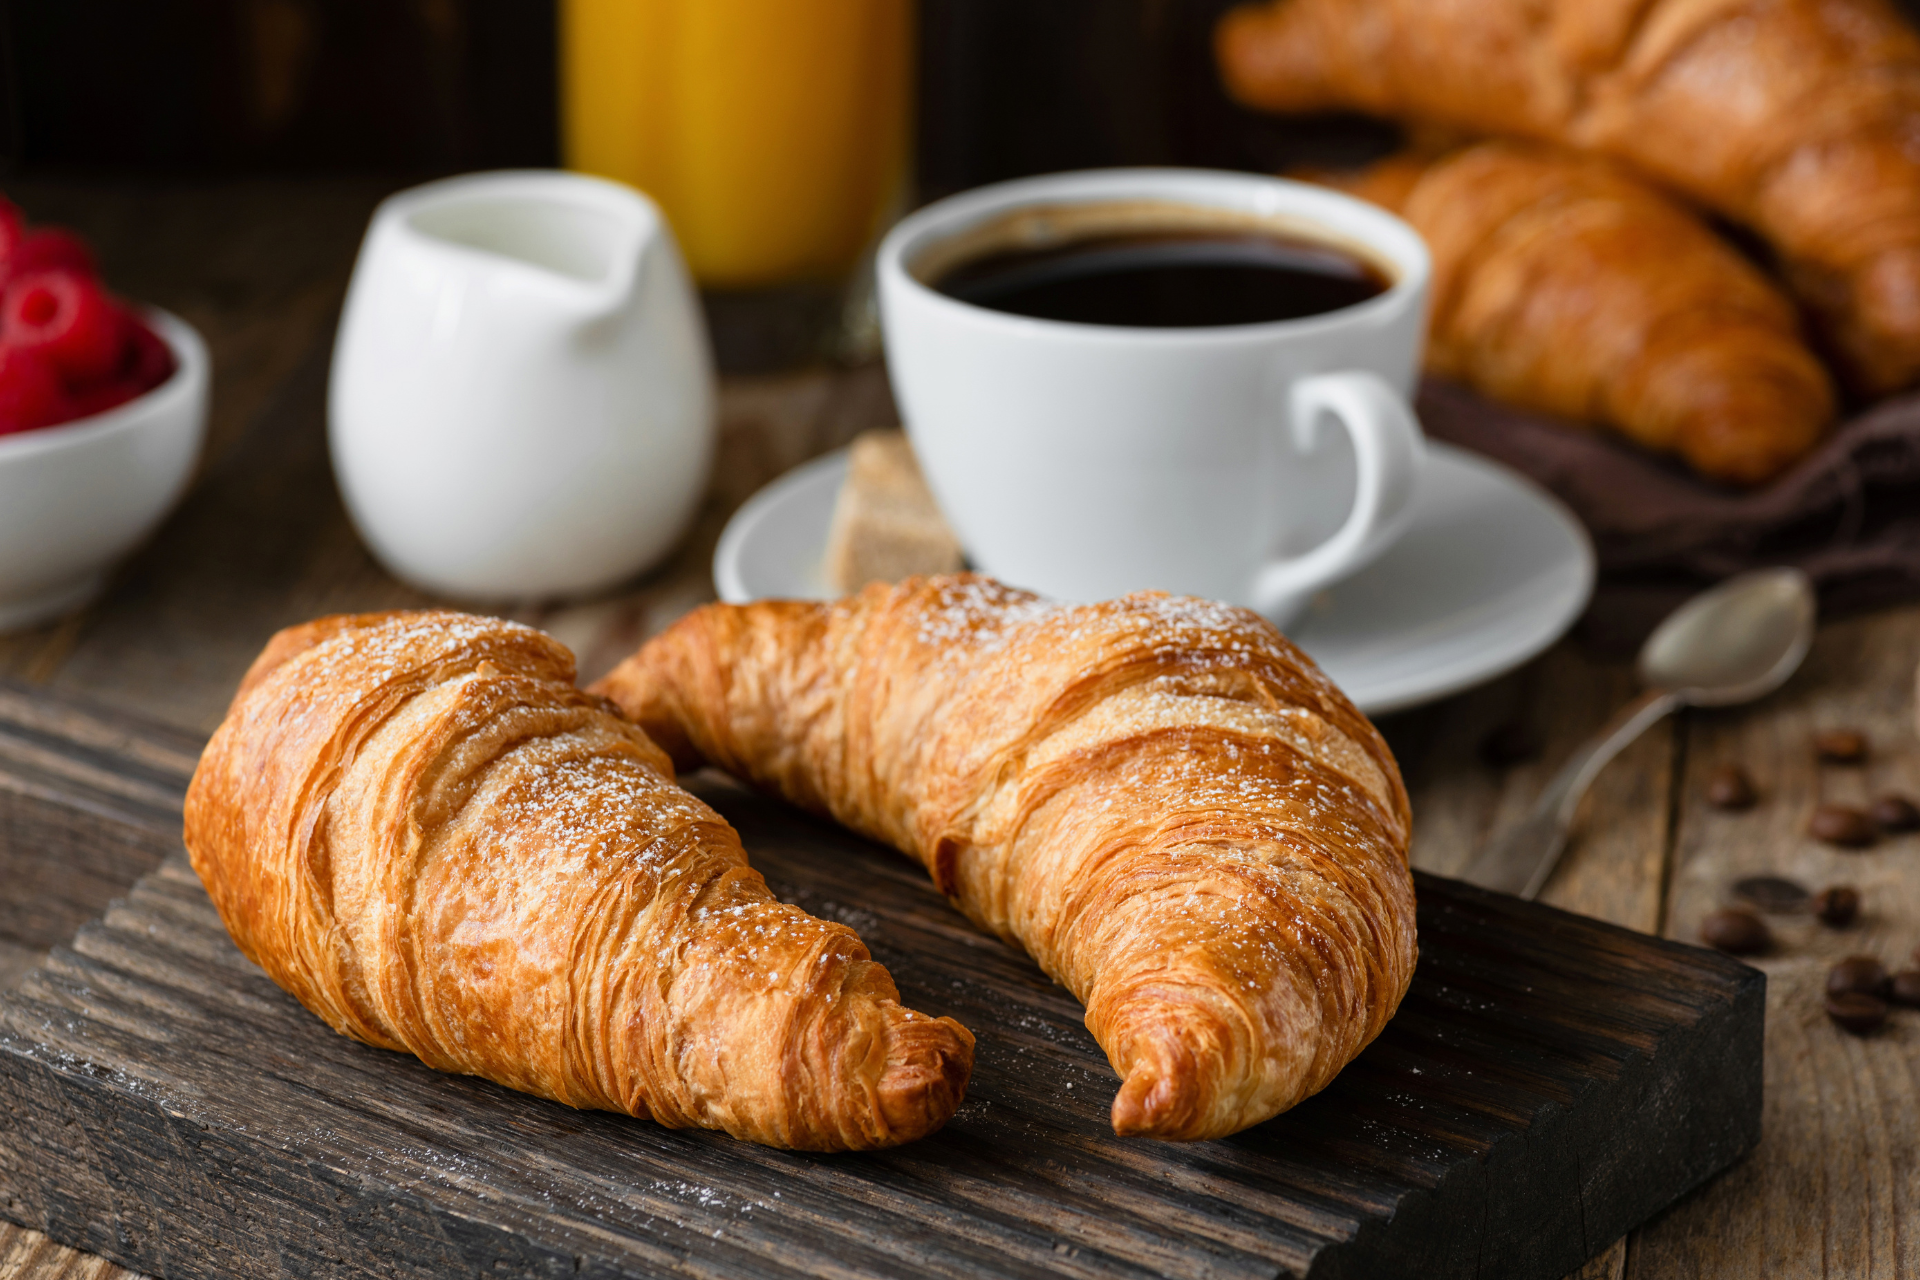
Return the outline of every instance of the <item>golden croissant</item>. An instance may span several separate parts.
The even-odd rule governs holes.
[[[336,616],[279,633],[256,662],[200,761],[186,801],[185,838],[193,863],[239,948],[313,1012],[346,1036],[564,1103],[722,1131],[768,1145],[816,1150],[866,1149],[904,1142],[939,1128],[958,1106],[971,1066],[972,1036],[956,1023],[903,1009],[893,981],[850,930],[778,902],[747,864],[735,831],[675,781],[668,757],[639,730],[573,684],[573,656],[557,642],[524,626],[444,612]]]
[[[702,608],[666,630],[596,685],[686,765],[708,761],[910,854],[974,922],[1021,946],[1086,1005],[1086,1022],[1123,1081],[1111,1109],[1116,1132],[1172,1139],[1218,1138],[1269,1118],[1323,1087],[1382,1029],[1406,990],[1416,959],[1407,795],[1385,742],[1337,689],[1272,627],[1246,610],[1148,592],[1092,606],[1063,606],[970,574],[877,585],[836,603],[771,602]]]
[[[1855,386],[1871,395],[1898,389],[1920,375],[1920,36],[1883,0],[1279,0],[1229,12],[1215,34],[1221,69],[1231,93],[1249,105],[1287,112],[1346,107],[1486,134],[1516,134],[1610,155],[1760,233],[1775,249],[1795,290],[1818,316]]]
[[[1401,213],[1428,242],[1435,263],[1427,367],[1510,403],[1606,425],[1652,450],[1679,455],[1703,475],[1741,485],[1766,481],[1814,448],[1834,414],[1834,393],[1822,365],[1801,338],[1795,308],[1762,272],[1716,236],[1695,214],[1608,161],[1534,144],[1491,141],[1438,158],[1394,157],[1358,174],[1319,178]]]

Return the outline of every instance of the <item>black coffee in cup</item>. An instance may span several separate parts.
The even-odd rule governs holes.
[[[922,465],[946,515],[982,570],[1062,599],[1104,600],[1149,586],[1252,607],[1285,625],[1323,589],[1379,556],[1412,520],[1427,446],[1405,398],[1417,377],[1432,264],[1417,233],[1387,212],[1330,189],[1249,174],[1167,169],[1050,175],[966,192],[912,213],[888,234],[875,260],[890,382]],[[1165,278],[1162,268],[1225,267],[1227,275],[1274,274],[1296,286],[1285,297],[1202,284],[1198,306],[1118,280],[1120,301],[1097,296],[1089,309],[1031,306],[1064,276],[1134,275]],[[1352,440],[1354,479],[1349,491],[1311,456],[1336,430]],[[1093,319],[1090,324],[1031,319],[1014,309]]]
[[[929,283],[946,296],[993,310],[1046,320],[1134,327],[1171,328],[1243,325],[1302,318],[1342,309],[1381,295],[1392,283],[1382,271],[1359,256],[1332,245],[1257,229],[1206,227],[1152,229],[1125,227],[1051,242],[1003,245],[949,267]]]

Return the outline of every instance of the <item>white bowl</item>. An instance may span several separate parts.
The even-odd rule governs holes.
[[[173,352],[177,369],[165,383],[121,406],[58,426],[0,436],[0,631],[25,628],[78,608],[97,593],[114,563],[145,539],[175,506],[191,477],[206,428],[210,362],[202,339],[190,325],[166,312],[147,308],[143,317]]]

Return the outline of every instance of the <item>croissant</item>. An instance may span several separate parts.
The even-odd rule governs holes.
[[[1801,340],[1794,306],[1765,277],[1688,210],[1605,160],[1530,144],[1491,142],[1438,158],[1395,157],[1349,178],[1314,176],[1399,212],[1423,235],[1432,251],[1434,270],[1427,367],[1511,403],[1610,427],[1652,450],[1680,455],[1701,474],[1741,485],[1767,480],[1812,449],[1835,413],[1833,389],[1820,361]]]
[[[707,761],[908,853],[974,922],[1023,948],[1086,1005],[1086,1023],[1123,1081],[1111,1108],[1116,1132],[1170,1139],[1218,1138],[1271,1117],[1325,1086],[1382,1028],[1406,990],[1416,959],[1407,793],[1382,738],[1326,678],[1267,622],[1242,609],[1148,592],[1090,606],[1064,606],[971,574],[875,585],[836,603],[774,602],[704,608],[675,623],[596,685],[686,765]]]
[[[1275,0],[1227,13],[1216,32],[1216,50],[1228,90],[1248,105],[1288,112],[1342,107],[1483,133],[1517,134],[1608,154],[1760,233],[1779,254],[1792,287],[1816,313],[1853,384],[1871,396],[1897,389],[1920,377],[1920,39],[1884,0],[1291,0]]]
[[[775,900],[725,820],[675,783],[667,755],[601,701],[573,688],[573,656],[554,640],[520,625],[441,611],[331,617],[277,634],[254,665],[198,765],[185,805],[185,840],[194,866],[239,948],[311,1011],[351,1038],[567,1104],[723,1131],[767,1145],[816,1150],[866,1149],[904,1142],[937,1129],[956,1109],[971,1068],[972,1036],[958,1024],[901,1008],[894,982],[851,931]]]

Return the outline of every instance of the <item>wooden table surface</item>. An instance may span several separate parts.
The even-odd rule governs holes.
[[[1806,918],[1775,919],[1776,949],[1757,962],[1769,975],[1764,1139],[1752,1157],[1594,1259],[1581,1278],[1920,1276],[1920,1013],[1896,1014],[1883,1034],[1863,1040],[1840,1035],[1820,1012],[1820,986],[1830,961],[1867,951],[1894,965],[1920,941],[1920,836],[1894,837],[1861,854],[1830,850],[1803,834],[1814,804],[1920,790],[1913,689],[1920,652],[1920,605],[1824,625],[1805,668],[1783,691],[1747,710],[1687,713],[1653,730],[1602,775],[1546,902],[1687,941],[1739,876],[1764,873],[1859,886],[1866,906],[1855,929],[1827,931]],[[323,398],[332,330],[360,231],[389,182],[277,179],[162,185],[74,179],[16,181],[7,193],[36,219],[73,225],[93,240],[116,291],[175,310],[206,335],[216,370],[211,430],[199,478],[184,505],[91,608],[61,623],[0,638],[0,675],[91,698],[194,731],[211,732],[245,666],[274,629],[322,613],[427,604],[372,562],[350,528],[327,466]],[[1383,723],[1414,791],[1416,864],[1445,874],[1520,816],[1559,760],[1633,692],[1627,665],[1597,661],[1568,641],[1506,679]],[[712,594],[708,564],[726,516],[755,489],[793,465],[895,417],[882,373],[869,367],[726,380],[716,474],[694,529],[665,565],[605,597],[560,607],[516,606],[510,615],[550,630],[577,652],[585,678],[598,676],[645,637]],[[0,1220],[0,1279],[128,1274]],[[1717,812],[1700,799],[1706,774],[1726,761],[1744,762],[1760,786],[1761,803],[1746,813]],[[1813,730],[1842,725],[1866,730],[1874,748],[1864,767],[1816,766],[1808,743]],[[1491,730],[1518,722],[1533,731],[1541,749],[1520,764],[1492,766],[1478,749]],[[38,959],[16,948],[0,951],[0,986]]]

